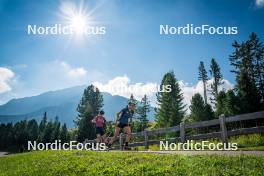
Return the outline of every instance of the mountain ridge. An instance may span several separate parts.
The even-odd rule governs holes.
[[[73,120],[75,120],[77,113],[76,109],[81,98],[84,90],[87,86],[78,86],[52,91],[45,92],[41,94],[33,96],[20,98],[12,99],[5,104],[0,105],[0,123],[16,122],[21,120],[28,119],[36,119],[39,123],[43,116],[44,112],[47,112],[47,116],[49,120],[51,120],[58,116],[61,123],[66,123],[68,127],[72,128],[74,125]],[[104,108],[106,119],[109,121],[113,121],[115,118],[115,114],[127,105],[128,99],[124,97],[116,95],[112,95],[106,92],[102,92],[104,103],[103,110]],[[153,112],[150,114],[154,114]]]

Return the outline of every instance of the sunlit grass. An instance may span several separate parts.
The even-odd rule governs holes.
[[[263,174],[263,169],[264,157],[252,156],[239,156],[233,157],[212,155],[204,156],[193,156],[171,155],[128,152],[102,152],[80,151],[42,151],[38,152],[32,152],[21,154],[12,155],[0,158],[0,175],[80,175],[149,175],[259,175]]]

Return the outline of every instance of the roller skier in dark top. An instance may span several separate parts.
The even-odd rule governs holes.
[[[111,140],[108,145],[108,148],[111,148],[111,145],[116,141],[117,137],[120,134],[120,130],[123,129],[126,134],[126,137],[125,142],[123,148],[125,150],[129,150],[128,144],[130,140],[131,136],[131,130],[130,123],[128,122],[132,121],[132,118],[134,113],[135,107],[135,103],[132,101],[130,101],[126,107],[119,112],[117,114],[117,118],[115,130],[113,138]]]

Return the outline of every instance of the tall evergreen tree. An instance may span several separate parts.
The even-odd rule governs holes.
[[[19,148],[20,151],[23,152],[25,150],[28,139],[27,125],[27,121],[25,120],[18,122],[14,125],[14,136],[15,142]]]
[[[242,102],[241,102],[239,97],[237,96],[233,90],[229,90],[226,92],[222,90],[223,91],[220,91],[217,98],[216,115],[216,116],[220,116],[221,114],[225,114],[225,116],[230,116],[238,114],[243,111],[239,108],[241,108]]]
[[[240,113],[252,112],[261,110],[261,103],[263,109],[263,93],[264,93],[263,89],[264,81],[263,77],[264,73],[264,58],[263,54],[264,50],[263,44],[260,42],[255,33],[252,33],[247,41],[241,43],[241,44],[236,41],[232,44],[235,51],[230,55],[230,59],[231,65],[235,68],[231,71],[236,74],[236,88],[238,96],[240,97],[241,111]]]
[[[222,114],[225,114],[225,108],[226,94],[224,90],[223,90],[219,92],[217,98],[216,112],[216,116],[218,117]]]
[[[165,86],[170,86],[170,91],[162,91],[157,93],[158,108],[156,110],[156,116],[157,126],[162,127],[166,127],[178,125],[181,121],[184,116],[185,112],[185,106],[183,102],[183,95],[180,88],[179,84],[175,76],[173,71],[166,73],[163,78],[160,86],[160,90],[163,90]]]
[[[43,115],[43,117],[41,121],[39,126],[38,137],[37,142],[40,143],[38,142],[43,142],[43,138],[47,123],[47,114],[46,111]]]
[[[228,90],[225,97],[226,98],[224,102],[224,106],[225,108],[224,113],[226,116],[230,116],[238,114],[241,110],[240,109],[240,105],[239,107],[240,102],[239,99],[233,90]]]
[[[64,123],[61,129],[60,128],[60,132],[59,139],[60,139],[62,143],[69,142],[70,139],[66,124]]]
[[[254,82],[244,70],[242,70],[238,78],[237,79],[237,83],[238,95],[240,98],[240,103],[241,109],[240,107],[241,112],[239,113],[245,113],[259,111],[261,108],[260,96],[257,88]]]
[[[253,59],[254,77],[256,84],[257,87],[261,96],[261,100],[263,104],[264,98],[264,46],[255,33],[252,33],[250,36],[249,45],[251,46],[251,50]]]
[[[47,124],[45,129],[44,132],[42,140],[43,144],[44,143],[54,142],[52,141],[53,139],[53,134],[52,136],[53,132],[53,125],[52,121],[49,121]]]
[[[150,105],[148,99],[146,95],[145,94],[141,101],[140,103],[141,104],[137,106],[137,110],[136,111],[138,116],[137,119],[138,119],[140,123],[139,122],[139,127],[140,131],[142,131],[146,128],[148,127],[148,117],[147,119],[148,114],[150,111]]]
[[[60,131],[60,126],[59,117],[57,116],[56,115],[55,120],[53,124],[52,140],[53,141],[58,140],[59,139]]]
[[[223,84],[222,79],[223,81],[223,77],[220,70],[220,67],[214,58],[211,59],[210,70],[209,70],[211,75],[213,79],[213,81],[211,85],[211,91],[213,96],[214,97],[209,99],[211,99],[211,103],[215,105],[219,90],[219,86]]]
[[[198,80],[201,80],[203,84],[204,100],[205,104],[207,104],[207,83],[208,79],[207,72],[205,68],[204,64],[201,60],[199,67],[199,73]]]
[[[103,107],[103,97],[100,92],[98,88],[97,88],[92,85],[90,85],[85,89],[81,100],[77,107],[78,115],[75,122],[78,128],[78,141],[82,142],[87,138],[92,140],[95,136],[95,131],[93,123],[90,121],[92,120],[94,116],[98,114],[100,109]]]
[[[205,103],[202,97],[199,93],[196,93],[192,98],[190,107],[191,113],[191,115],[190,116],[193,121],[203,121],[210,120],[214,118],[214,113],[211,106],[209,104],[205,104]]]
[[[191,104],[189,108],[190,108],[191,113],[190,117],[195,121],[201,121],[203,119],[204,113],[204,101],[202,97],[199,93],[198,93],[194,95],[191,100]]]
[[[36,120],[35,119],[31,119],[33,120],[28,121],[27,129],[29,137],[29,140],[32,141],[36,141],[38,137],[38,124]]]

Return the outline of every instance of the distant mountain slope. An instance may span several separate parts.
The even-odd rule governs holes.
[[[0,106],[0,123],[15,122],[25,119],[30,119],[34,118],[40,121],[44,113],[47,112],[48,118],[53,120],[55,116],[58,116],[60,121],[67,124],[70,127],[74,127],[73,121],[77,115],[76,109],[79,102],[82,96],[85,86],[78,86],[75,87],[54,91],[47,92],[36,96],[14,99],[5,104]],[[104,104],[105,115],[108,120],[114,120],[116,113],[124,107],[126,106],[128,99],[120,96],[112,96],[111,94],[103,92]],[[153,108],[150,114],[153,115]]]
[[[46,107],[50,107],[59,106],[66,103],[75,103],[79,101],[85,88],[85,86],[76,86],[78,87],[74,87],[60,90],[47,92],[39,95],[37,96],[28,97],[10,100],[9,102],[1,106],[0,107],[0,114],[10,115],[25,114],[39,110]]]

